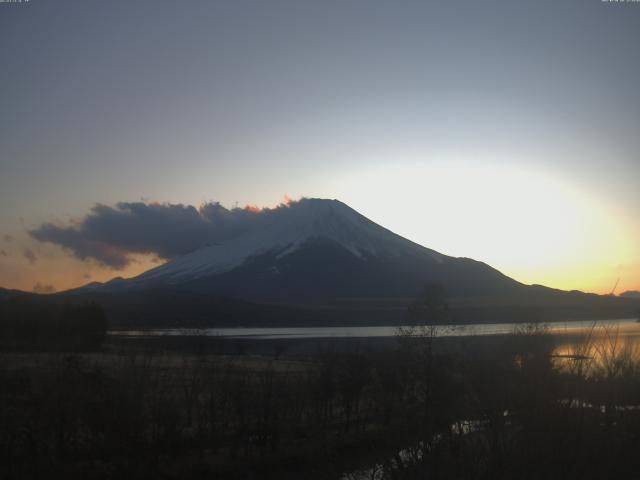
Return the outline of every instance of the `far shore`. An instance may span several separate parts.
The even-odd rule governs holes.
[[[240,355],[249,354],[275,357],[308,355],[323,351],[382,350],[397,348],[401,337],[399,327],[389,327],[393,331],[389,335],[369,336],[338,336],[298,337],[294,335],[275,338],[267,336],[228,336],[206,335],[205,330],[193,329],[183,329],[190,334],[180,335],[145,335],[144,332],[149,332],[153,329],[134,329],[142,335],[119,335],[111,330],[105,348],[110,349],[172,351],[192,352],[231,355]],[[518,324],[510,324],[514,327],[498,333],[445,335],[434,337],[434,345],[445,350],[451,349],[458,350],[491,348],[506,341],[516,333]],[[633,319],[607,319],[607,324],[596,322],[581,322],[581,328],[562,330],[562,328],[548,330],[556,345],[561,345],[579,342],[583,339],[593,325],[602,325],[619,330],[620,334],[637,339],[640,344],[640,324]],[[546,324],[542,323],[538,325],[543,329]],[[451,325],[440,325],[446,327]]]

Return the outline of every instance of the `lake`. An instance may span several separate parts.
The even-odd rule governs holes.
[[[118,330],[108,331],[109,335],[129,337],[186,336],[205,336],[234,339],[261,340],[288,339],[354,338],[376,338],[392,337],[398,334],[398,329],[408,327],[386,326],[354,326],[350,327],[268,327],[258,328],[252,327],[187,329],[181,328],[159,329],[140,329]],[[580,336],[588,334],[597,324],[597,331],[611,331],[615,330],[618,336],[623,337],[640,338],[640,323],[635,319],[617,319],[615,320],[555,322],[544,323],[546,327],[553,335],[571,335]],[[520,323],[491,323],[472,325],[446,325],[433,327],[436,337],[476,336],[510,334],[524,325]]]

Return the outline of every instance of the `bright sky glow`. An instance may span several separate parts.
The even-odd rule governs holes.
[[[635,288],[639,285],[640,248],[638,244],[638,231],[633,218],[626,217],[604,198],[593,196],[559,179],[537,171],[486,165],[482,167],[449,163],[429,167],[381,168],[351,174],[337,182],[336,189],[346,201],[366,215],[403,236],[446,254],[480,259],[522,282],[544,284],[566,289],[580,288],[591,291],[610,292],[617,278],[621,278],[618,291]]]
[[[418,243],[443,253],[481,260],[522,282],[608,294],[619,277],[617,292],[640,289],[640,59],[640,4],[625,2],[466,0],[447,2],[369,0],[308,2],[295,0],[253,1],[132,1],[40,0],[0,4],[0,286],[30,290],[61,290],[97,280],[136,275],[158,262],[146,255],[122,270],[113,270],[91,261],[80,261],[54,245],[34,241],[26,232],[49,221],[64,224],[83,217],[97,203],[108,205],[141,200],[197,205],[213,200],[229,205],[275,206],[286,195],[340,199],[378,223]]]

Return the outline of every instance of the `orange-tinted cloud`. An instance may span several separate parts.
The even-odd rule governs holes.
[[[249,204],[248,204],[244,207],[244,211],[245,210],[252,213],[260,213],[262,210],[263,209],[255,205]]]

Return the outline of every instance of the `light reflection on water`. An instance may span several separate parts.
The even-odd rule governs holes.
[[[625,369],[638,367],[636,361],[640,359],[640,323],[635,319],[564,322],[553,322],[544,324],[541,329],[533,328],[529,330],[521,323],[438,326],[429,330],[439,337],[484,336],[543,331],[553,336],[555,346],[552,355],[554,364],[559,368],[580,375],[600,374],[610,378],[625,373]],[[292,327],[254,328],[167,329],[110,331],[109,335],[130,337],[185,336],[204,336],[231,339],[264,340],[285,339],[356,338],[380,338],[396,336],[402,327],[388,326],[369,326],[363,327]],[[403,464],[413,465],[421,459],[424,447],[419,443],[402,449],[382,462],[363,469],[343,474],[341,480],[382,479],[395,470],[402,470]],[[466,435],[482,427],[482,420],[470,419],[460,421],[450,426],[457,435]],[[618,408],[638,408],[632,405]]]
[[[205,336],[227,338],[241,338],[255,340],[333,338],[343,338],[392,337],[398,334],[398,329],[407,327],[387,326],[357,326],[355,327],[269,327],[259,328],[253,327],[186,329],[182,328],[135,330],[113,330],[108,333],[114,336],[137,337],[173,336]],[[434,327],[435,337],[476,336],[510,334],[523,326],[519,323],[493,323],[474,325],[446,325]],[[594,321],[576,321],[574,322],[552,322],[544,324],[551,334],[561,336],[583,336],[589,333],[594,325]],[[632,338],[636,341],[640,341],[640,324],[634,319],[623,319],[619,320],[602,320],[596,324],[608,328],[617,328],[621,337]]]
[[[556,347],[553,353],[556,366],[571,373],[582,373],[586,374],[599,373],[611,378],[626,373],[635,367],[640,358],[640,322],[634,321],[632,322],[610,323],[595,323],[589,328],[580,331],[564,340],[563,337],[556,336]]]
[[[611,379],[628,375],[637,375],[640,367],[640,323],[636,320],[622,320],[620,321],[586,322],[582,324],[560,325],[548,324],[539,328],[527,328],[517,324],[513,330],[521,334],[528,332],[533,334],[552,333],[555,345],[552,354],[553,363],[559,370],[585,378],[593,377]],[[396,472],[401,472],[408,466],[415,465],[421,460],[424,453],[424,444],[418,442],[368,467],[344,473],[339,480],[382,480],[396,477]],[[482,429],[486,421],[479,419],[458,421],[450,426],[452,432],[458,436],[467,435]],[[584,399],[575,398],[570,402],[571,407],[598,408],[605,414],[605,405],[587,403]],[[613,405],[614,410],[621,411],[638,409],[639,405]],[[436,443],[442,435],[437,434],[433,439]],[[509,417],[509,411],[505,410],[504,416]]]

